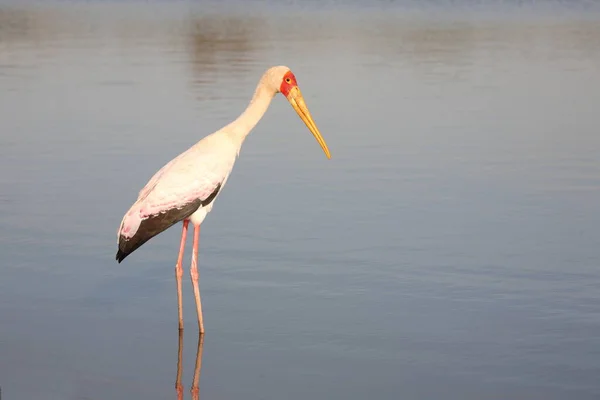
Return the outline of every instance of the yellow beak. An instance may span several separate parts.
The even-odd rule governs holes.
[[[308,128],[314,136],[317,141],[323,150],[328,159],[330,159],[331,155],[327,145],[325,141],[319,131],[307,107],[300,90],[296,85],[290,91],[287,98],[291,105]]]

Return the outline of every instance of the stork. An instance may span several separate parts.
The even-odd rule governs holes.
[[[276,94],[282,93],[314,136],[328,158],[331,158],[330,152],[307,107],[294,75],[287,66],[276,66],[268,69],[261,77],[251,100],[244,112],[234,121],[217,131],[205,137],[161,168],[140,191],[137,200],[124,215],[118,231],[118,250],[115,257],[119,263],[150,239],[182,220],[183,225],[178,256],[175,269],[177,289],[179,330],[183,330],[182,295],[182,262],[189,222],[194,226],[193,245],[190,272],[196,304],[199,332],[204,334],[204,328],[200,293],[198,283],[199,276],[197,266],[200,225],[211,210],[215,201],[228,179],[245,138],[261,119]]]

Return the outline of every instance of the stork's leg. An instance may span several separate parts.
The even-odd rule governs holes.
[[[183,220],[183,226],[179,253],[175,269],[177,289],[178,311],[178,318],[179,330],[182,331],[183,329],[183,323],[182,300],[182,280],[183,272],[182,263],[184,252],[189,221],[190,220]]]
[[[204,333],[202,310],[201,301],[198,282],[199,275],[197,266],[198,252],[198,246],[200,230],[200,225],[194,225],[194,236],[192,258],[190,272],[194,293],[197,311],[199,331],[200,335]]]

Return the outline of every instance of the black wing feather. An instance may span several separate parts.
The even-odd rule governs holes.
[[[188,218],[201,207],[205,207],[213,201],[221,188],[221,184],[218,184],[214,191],[204,200],[198,199],[179,208],[173,208],[167,211],[150,217],[142,221],[138,229],[133,237],[127,238],[121,235],[119,241],[118,250],[116,254],[116,259],[120,264],[126,257],[152,238],[177,223]]]

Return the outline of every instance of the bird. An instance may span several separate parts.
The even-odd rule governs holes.
[[[289,67],[280,65],[268,68],[261,77],[247,108],[232,122],[220,129],[206,136],[173,159],[156,172],[138,194],[137,199],[124,215],[118,230],[116,260],[120,263],[128,256],[149,240],[178,223],[183,222],[178,256],[175,268],[177,290],[179,331],[183,331],[182,290],[181,278],[183,274],[182,263],[189,223],[194,227],[190,273],[195,299],[199,333],[204,334],[204,327],[200,294],[198,283],[199,276],[197,267],[200,226],[212,208],[228,179],[245,139],[262,118],[275,96],[280,92],[285,97],[320,145],[327,158],[331,159],[331,153],[312,116],[308,109],[295,77]]]

